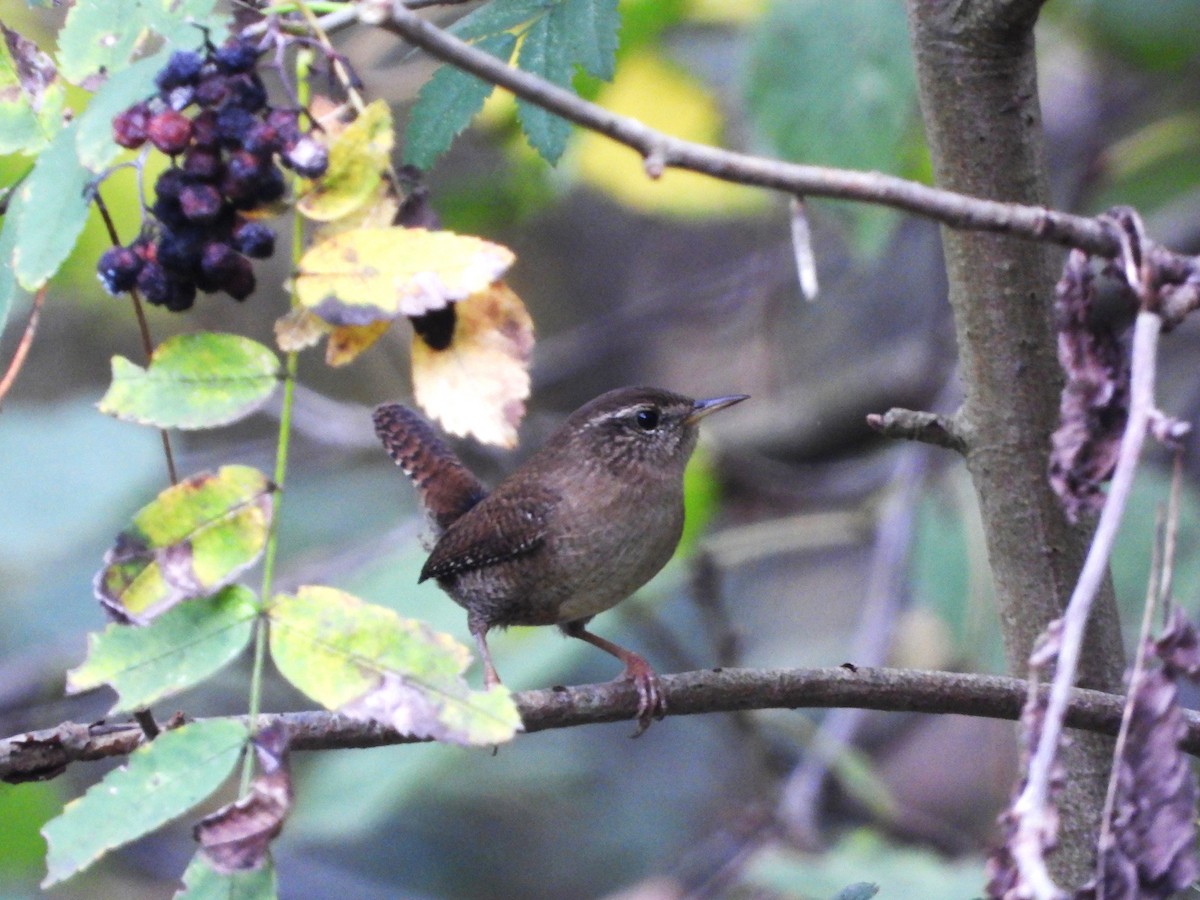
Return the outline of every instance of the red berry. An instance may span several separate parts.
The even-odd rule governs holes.
[[[113,121],[113,129],[114,141],[119,145],[128,149],[136,149],[143,145],[147,138],[147,128],[151,115],[148,105],[143,102],[130,107],[116,116]]]
[[[188,145],[192,136],[192,123],[190,119],[174,109],[167,109],[150,118],[147,128],[147,135],[152,144],[163,153],[174,155],[181,153]]]

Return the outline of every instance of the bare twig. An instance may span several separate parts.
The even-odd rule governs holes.
[[[44,300],[49,286],[44,284],[34,295],[30,312],[25,329],[15,351],[12,359],[0,382],[0,406],[14,383],[26,360],[36,333]]]
[[[631,147],[658,166],[690,170],[735,183],[771,188],[796,196],[816,196],[875,203],[928,217],[952,227],[993,232],[1072,246],[1112,258],[1120,252],[1118,230],[1109,222],[1037,207],[976,198],[876,172],[865,172],[791,163],[740,153],[679,139],[649,127],[636,120],[613,113],[543,79],[517,69],[437,28],[399,2],[394,2],[389,19],[379,24],[439,59],[475,75],[568,120]]]
[[[869,414],[866,418],[868,426],[888,437],[908,439],[943,447],[964,454],[968,448],[966,442],[959,430],[954,417],[931,412],[910,410],[896,407],[883,414]]]
[[[804,298],[810,302],[816,299],[819,287],[815,254],[813,249],[811,232],[803,198],[796,196],[790,200],[790,218],[792,245],[797,268],[798,281]]]
[[[1030,762],[1026,785],[1012,807],[1017,821],[1017,832],[1012,841],[1013,857],[1027,883],[1034,887],[1040,899],[1063,896],[1046,869],[1041,836],[1047,832],[1049,791],[1054,759],[1058,750],[1091,605],[1107,573],[1111,552],[1138,465],[1153,404],[1157,347],[1162,321],[1157,312],[1139,312],[1134,328],[1129,415],[1110,489],[1089,551],[1062,620],[1061,645],[1039,742]]]
[[[1009,677],[908,670],[860,668],[854,671],[839,667],[818,669],[728,669],[699,671],[663,676],[660,682],[669,701],[669,716],[761,709],[827,708],[853,706],[890,711],[969,715],[1010,720],[1017,720],[1027,695],[1027,682]],[[0,781],[17,782],[56,775],[72,762],[125,756],[143,743],[144,735],[137,723],[88,725],[68,722],[51,729],[18,735],[0,742]],[[638,705],[637,691],[630,682],[617,681],[585,686],[520,692],[515,696],[527,732],[634,719]],[[362,748],[419,742],[382,725],[357,721],[325,711],[261,715],[262,726],[278,721],[287,726],[294,750],[320,750]],[[1066,725],[1115,736],[1120,726],[1123,698],[1099,691],[1075,689],[1068,693]],[[1200,756],[1200,712],[1185,711],[1187,734],[1181,745],[1189,754]]]

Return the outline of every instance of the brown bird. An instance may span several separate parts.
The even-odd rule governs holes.
[[[557,625],[569,636],[583,640],[620,659],[625,668],[622,677],[633,682],[639,694],[639,733],[666,710],[656,674],[644,658],[588,631],[590,618],[617,605],[649,580],[669,561],[681,536],[684,520],[683,473],[697,442],[700,418],[748,398],[743,394],[698,401],[657,388],[631,387],[610,391],[575,411],[536,454],[490,493],[421,416],[401,404],[384,404],[373,412],[376,431],[391,456],[415,484],[437,540],[418,580],[433,578],[468,614],[468,625],[482,656],[487,686],[500,683],[485,637],[491,628],[515,625]]]

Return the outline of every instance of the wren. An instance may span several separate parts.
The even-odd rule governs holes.
[[[698,438],[698,423],[704,416],[748,398],[742,394],[698,401],[657,388],[631,387],[610,391],[577,409],[533,456],[490,493],[419,414],[400,404],[384,404],[374,411],[375,429],[389,454],[412,480],[430,520],[436,541],[418,580],[434,579],[468,614],[468,625],[481,653],[487,686],[500,683],[487,643],[489,629],[514,625],[558,625],[566,635],[586,641],[620,660],[639,695],[638,734],[666,709],[656,673],[643,657],[592,633],[586,626],[594,616],[617,605],[652,578],[670,559],[680,539],[684,521],[683,475]]]

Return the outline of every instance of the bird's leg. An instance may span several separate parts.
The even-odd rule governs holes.
[[[487,689],[502,683],[492,660],[489,647],[486,640],[486,633],[489,627],[484,621],[469,617],[469,630],[474,637],[484,666],[484,684]]]
[[[638,693],[639,701],[637,717],[639,726],[632,737],[637,737],[647,729],[655,716],[660,719],[665,717],[667,706],[657,674],[643,657],[594,634],[586,629],[586,619],[561,624],[562,631],[567,635],[584,641],[619,659],[626,666],[621,678],[632,681]]]

